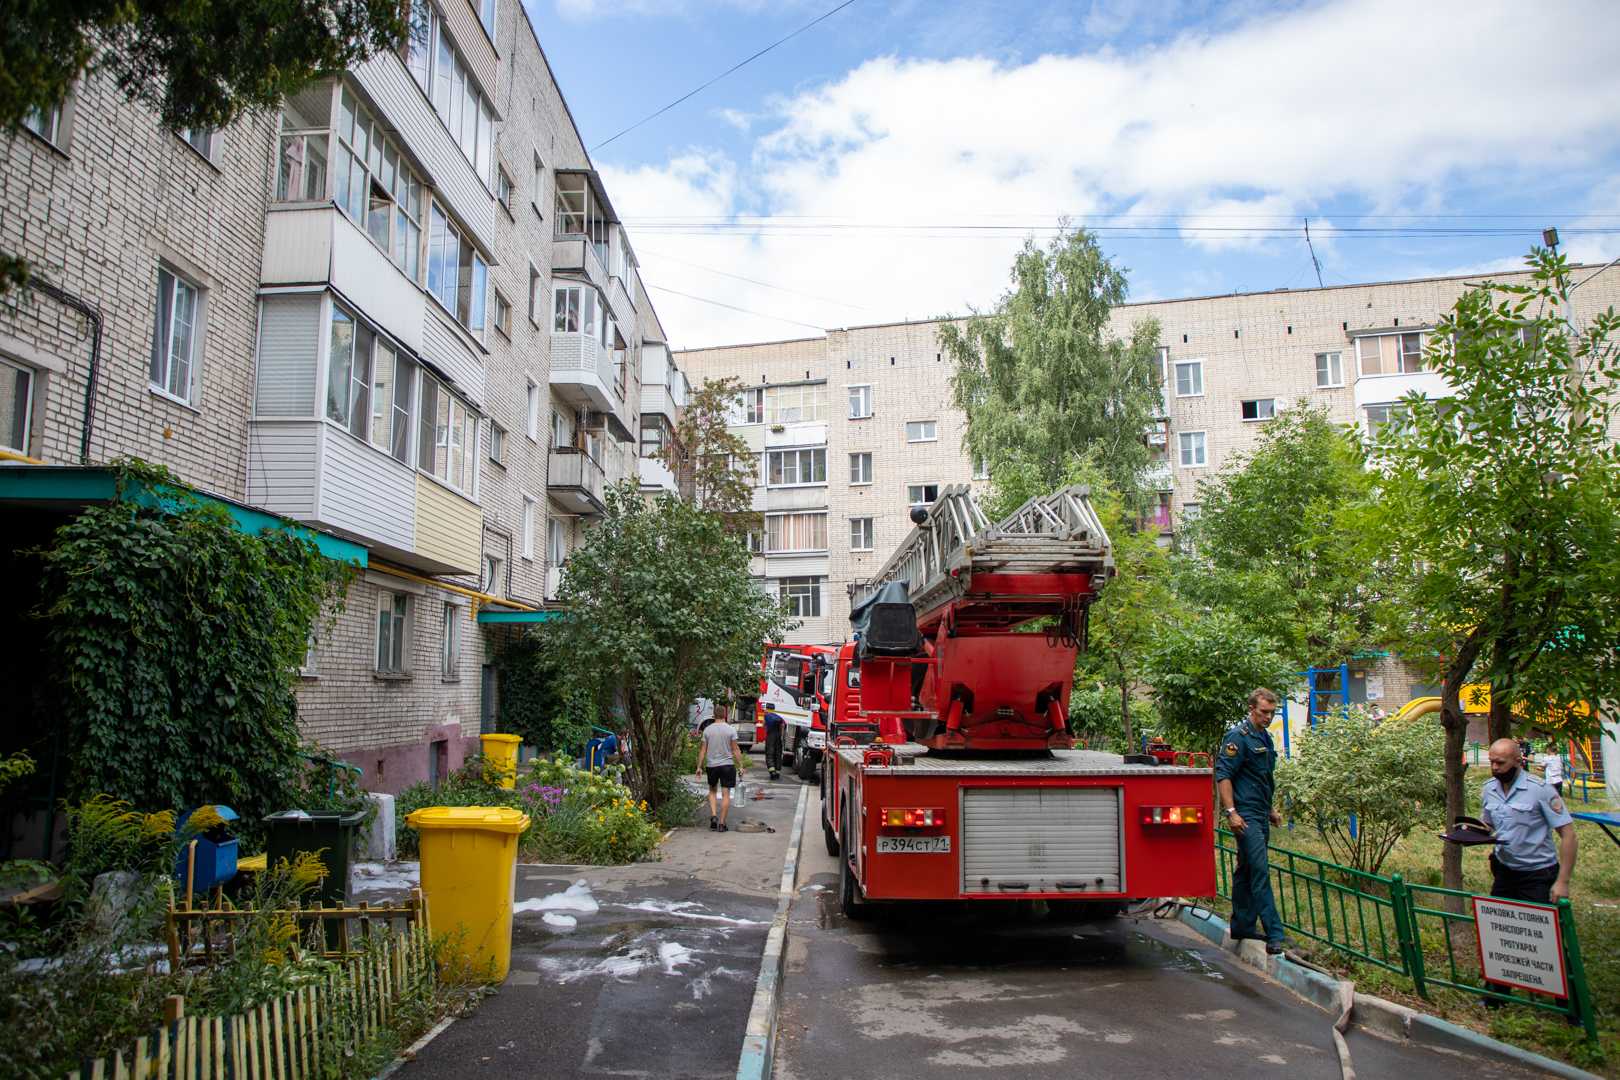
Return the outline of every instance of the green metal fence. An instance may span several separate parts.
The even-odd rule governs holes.
[[[1418,994],[1427,1000],[1429,985],[1470,993],[1488,994],[1481,971],[1472,907],[1473,893],[1409,884],[1398,874],[1385,878],[1269,844],[1270,875],[1279,916],[1290,932],[1411,979]],[[1570,998],[1561,1002],[1543,996],[1515,997],[1516,1002],[1564,1015],[1579,1022],[1593,1042],[1598,1037],[1572,910],[1567,899],[1557,905]],[[1232,833],[1217,828],[1218,895],[1229,899],[1237,851]],[[1447,910],[1448,901],[1459,910]]]

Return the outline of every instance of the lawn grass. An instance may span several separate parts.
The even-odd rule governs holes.
[[[1316,963],[1357,982],[1358,991],[1384,997],[1512,1043],[1620,1080],[1620,848],[1595,824],[1576,821],[1579,848],[1571,900],[1584,963],[1600,1035],[1602,1056],[1588,1043],[1582,1030],[1543,1010],[1520,1007],[1489,1012],[1475,1002],[1475,996],[1431,985],[1427,1002],[1417,996],[1410,979],[1309,940],[1299,941]],[[1385,877],[1399,873],[1409,885],[1440,886],[1443,843],[1434,827],[1415,830],[1397,844],[1377,873]],[[1273,829],[1272,846],[1332,862],[1328,845],[1314,829],[1297,821],[1292,828]],[[1464,889],[1484,895],[1491,889],[1488,845],[1463,851]],[[1445,946],[1426,919],[1423,929],[1427,969],[1432,975],[1446,972]],[[1610,808],[1600,789],[1590,791],[1585,802],[1580,791],[1565,787],[1572,812],[1607,812]],[[1468,775],[1469,813],[1478,815],[1481,786],[1489,777],[1489,769],[1475,768]],[[1474,949],[1471,933],[1456,942],[1460,968],[1478,965],[1465,951]],[[1220,899],[1216,908],[1229,913],[1229,903]],[[1428,898],[1419,898],[1420,906],[1432,906]]]

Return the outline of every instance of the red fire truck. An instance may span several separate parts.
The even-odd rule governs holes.
[[[999,524],[989,523],[965,486],[946,487],[932,507],[912,511],[918,526],[874,578],[850,587],[856,639],[837,652],[822,804],[827,851],[839,858],[841,907],[850,918],[868,917],[884,900],[1031,898],[1094,915],[1116,914],[1130,898],[1214,893],[1212,771],[1208,755],[1182,753],[1167,765],[1148,755],[1118,755],[1076,749],[1066,722],[1077,652],[1085,647],[1089,607],[1113,571],[1111,543],[1082,485],[1031,501]]]
[[[831,665],[838,646],[826,645],[773,645],[766,646],[756,707],[755,739],[761,745],[765,740],[764,714],[768,711],[775,711],[785,722],[783,749],[784,762],[804,779],[812,779],[821,760],[826,731],[826,698],[831,686]]]

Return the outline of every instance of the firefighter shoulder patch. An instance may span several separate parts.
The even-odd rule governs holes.
[[[1567,811],[1562,799],[1555,794],[1549,801],[1549,804],[1555,813],[1563,814]]]
[[[1227,742],[1224,747],[1224,754],[1227,756],[1236,756],[1239,748],[1235,742]]]

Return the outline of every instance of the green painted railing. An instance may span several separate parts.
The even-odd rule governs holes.
[[[1472,893],[1406,883],[1399,874],[1385,878],[1269,844],[1269,863],[1274,897],[1281,921],[1292,933],[1411,979],[1419,996],[1427,999],[1430,985],[1486,995],[1472,913]],[[1581,1024],[1592,1042],[1597,1040],[1595,1021],[1571,905],[1567,899],[1557,903],[1561,939],[1570,995],[1563,1003],[1541,996],[1514,996],[1511,1001],[1565,1015]],[[1236,853],[1234,837],[1227,830],[1217,829],[1218,894],[1229,900]],[[1458,911],[1445,910],[1449,899]]]

